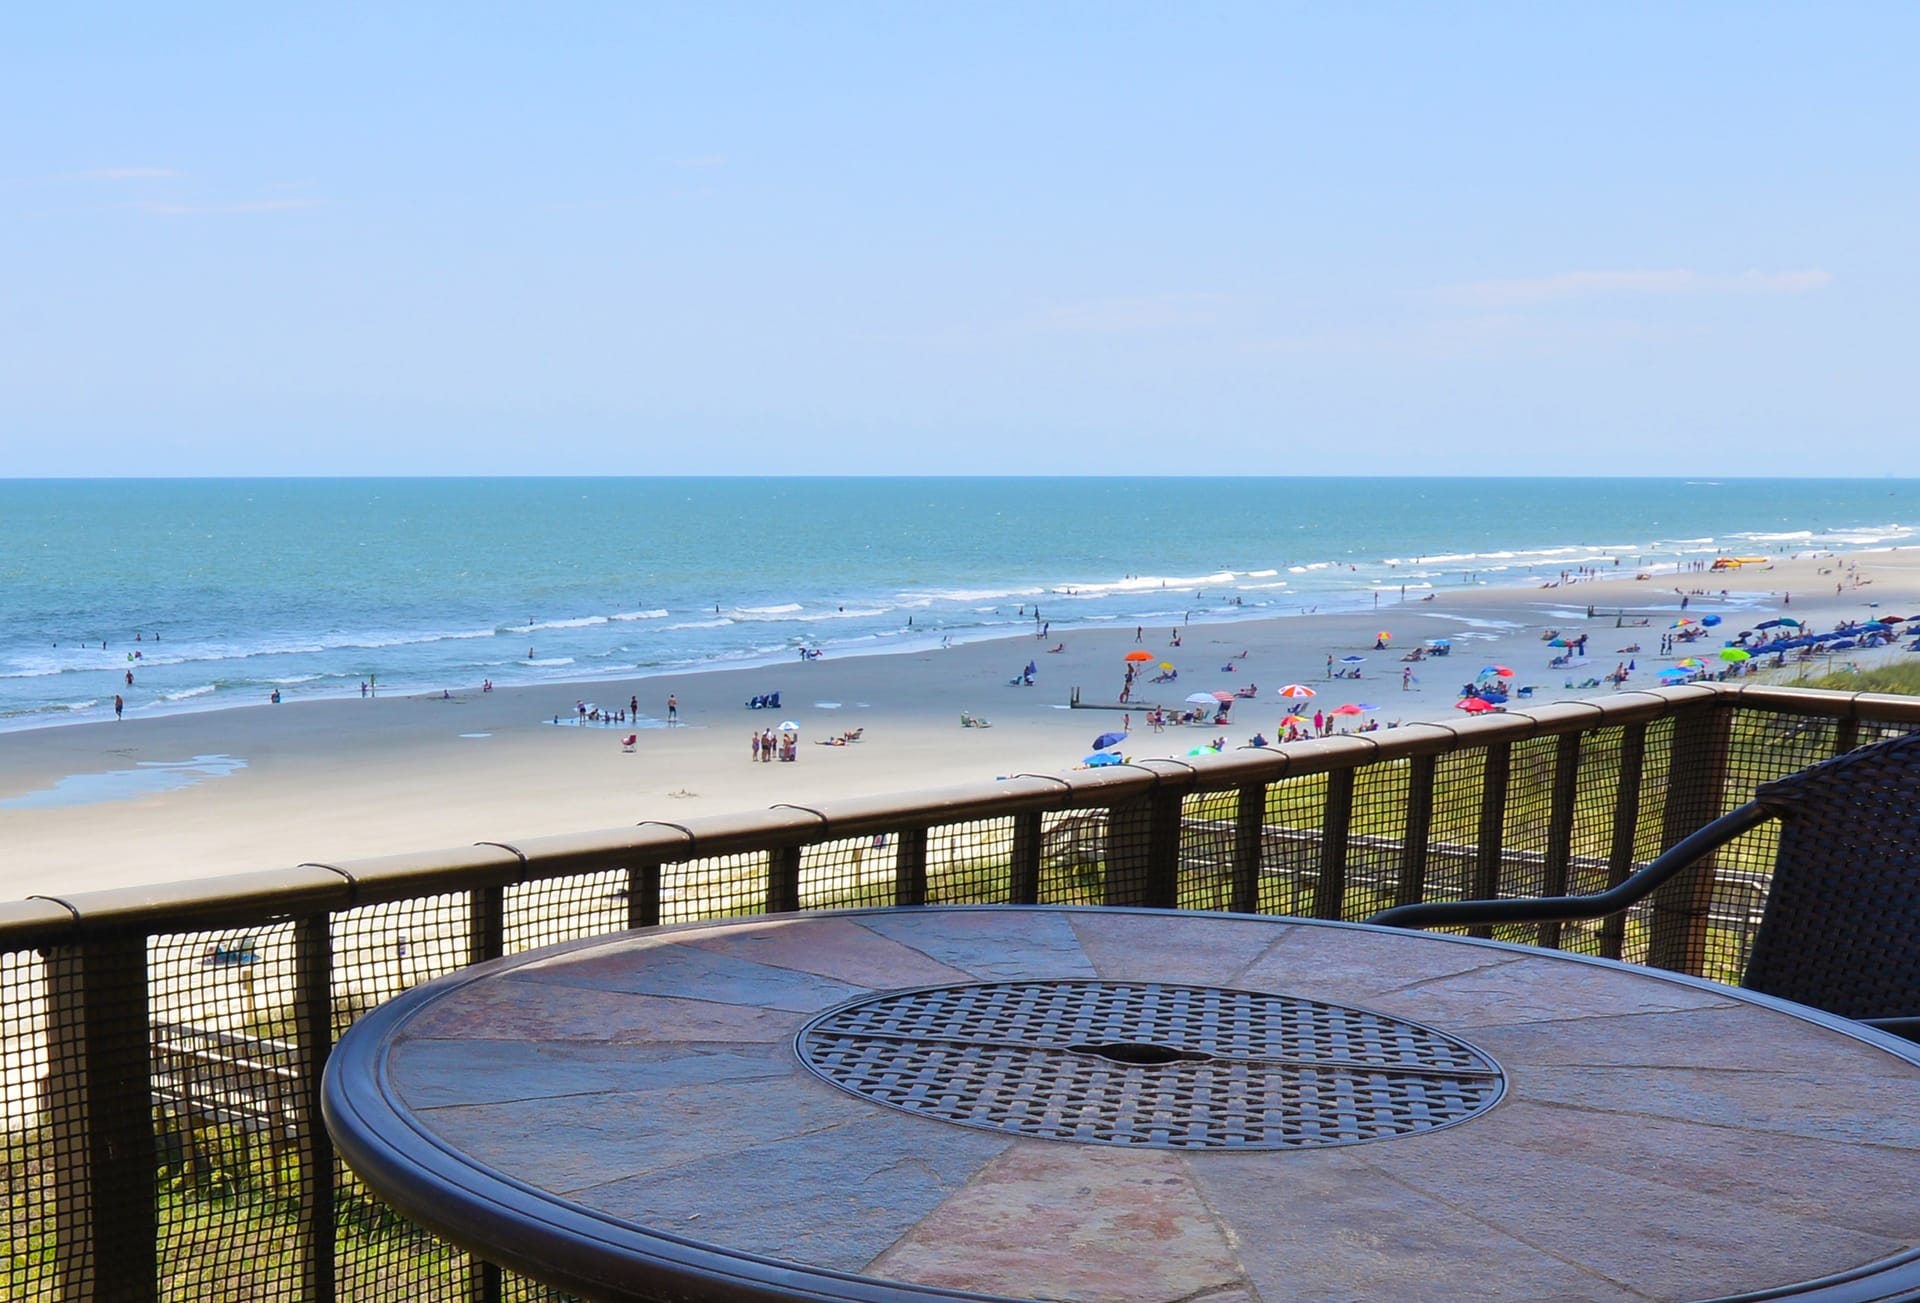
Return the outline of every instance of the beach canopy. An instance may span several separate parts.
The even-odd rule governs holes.
[[[1096,751],[1102,750],[1108,747],[1114,746],[1128,738],[1128,733],[1115,731],[1101,734],[1091,744]]]
[[[1282,698],[1310,698],[1316,695],[1315,690],[1302,684],[1292,683],[1283,686],[1276,691]]]
[[[1153,659],[1152,654],[1143,650],[1134,650],[1126,653],[1123,659],[1129,662],[1147,662]]]

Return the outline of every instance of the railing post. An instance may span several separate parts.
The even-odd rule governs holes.
[[[158,1298],[157,1158],[153,1116],[146,937],[137,934],[90,938],[46,952],[47,1031],[49,1123],[56,1195],[55,1258],[59,1297],[64,1303],[151,1303]]]
[[[1257,913],[1259,909],[1259,881],[1263,856],[1268,785],[1263,782],[1242,785],[1238,788],[1234,837],[1229,908],[1237,913]]]
[[[1666,850],[1723,813],[1732,713],[1715,705],[1675,719],[1662,832],[1661,850]],[[1710,906],[1715,882],[1714,857],[1710,856],[1654,891],[1649,899],[1651,926],[1647,965],[1698,976],[1703,975]]]
[[[1314,918],[1338,921],[1343,917],[1347,858],[1356,772],[1350,768],[1341,768],[1328,773],[1323,811],[1319,869],[1314,898]]]
[[[901,907],[924,906],[928,901],[927,859],[928,829],[921,827],[902,830],[899,834],[895,857],[895,905]]]
[[[303,918],[294,924],[294,1017],[304,1074],[301,1128],[298,1151],[302,1229],[299,1245],[302,1298],[331,1301],[336,1292],[335,1158],[331,1140],[321,1120],[321,1081],[333,1042],[331,918],[325,914]]]
[[[767,913],[797,912],[800,907],[800,882],[802,849],[798,844],[773,847],[769,852],[767,895]]]
[[[627,873],[627,925],[630,929],[659,926],[661,919],[662,866],[656,862],[646,862],[629,866]]]
[[[1546,858],[1539,894],[1549,896],[1567,895],[1577,799],[1582,734],[1568,732],[1557,739],[1552,785]],[[1562,923],[1551,921],[1540,924],[1537,944],[1549,948],[1561,948]]]
[[[1424,899],[1438,756],[1422,753],[1411,758],[1409,769],[1406,824],[1392,903],[1395,907],[1419,902]]]
[[[1635,870],[1641,794],[1644,776],[1647,726],[1644,722],[1626,726],[1622,737],[1610,843],[1607,886],[1610,890],[1624,882]],[[1614,915],[1602,920],[1600,931],[1600,955],[1606,958],[1621,959],[1624,947],[1625,915]]]
[[[1029,812],[1015,816],[1010,868],[1009,903],[1029,905],[1038,904],[1043,837],[1043,816],[1038,812]]]
[[[1495,899],[1501,894],[1506,810],[1510,790],[1512,747],[1510,742],[1500,741],[1488,746],[1484,762],[1481,805],[1476,838],[1476,855],[1468,895],[1469,899]],[[1469,927],[1469,935],[1484,938],[1492,937],[1490,926]]]
[[[497,884],[474,889],[469,892],[468,964],[475,964],[499,957],[504,953],[505,913],[505,888]],[[503,1296],[502,1274],[499,1265],[470,1254],[467,1296],[471,1303],[501,1303]]]

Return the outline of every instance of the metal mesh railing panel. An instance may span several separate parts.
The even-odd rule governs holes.
[[[1079,905],[1099,904],[1102,899],[1108,820],[1104,810],[1079,810],[1044,815],[1041,821],[1039,887],[1039,901],[1050,904]]]
[[[1425,900],[1468,899],[1476,863],[1487,753],[1477,748],[1442,755],[1436,760],[1428,857],[1426,861]]]
[[[1224,910],[1231,906],[1239,797],[1235,791],[1192,793],[1183,799],[1180,819],[1176,906],[1183,909]]]
[[[1613,834],[1623,781],[1624,729],[1610,727],[1581,735],[1566,870],[1566,893],[1585,896],[1608,889]],[[1558,937],[1559,949],[1595,956],[1603,953],[1602,930],[1598,921],[1563,924]]]
[[[1015,821],[1011,819],[991,819],[936,826],[926,831],[926,896],[929,904],[1002,903],[1008,901],[1013,864]]]
[[[628,921],[628,874],[623,870],[607,870],[594,873],[547,879],[515,885],[505,890],[503,953],[512,954],[560,942],[624,930]]]
[[[895,904],[893,859],[889,851],[893,839],[864,837],[823,842],[808,846],[801,854],[800,903],[802,909],[835,909]]]
[[[0,1296],[10,1301],[56,1297],[58,1280],[54,1249],[59,1192],[49,1147],[50,1129],[42,1124],[55,1101],[41,1098],[48,1066],[47,1017],[44,963],[34,951],[0,951],[0,1086],[4,1091],[5,1149],[0,1168],[0,1261],[6,1269],[0,1276]],[[84,1207],[87,1191],[78,1187],[63,1192]]]
[[[161,1298],[187,1303],[210,1299],[295,1300],[303,1297],[300,1136],[313,1124],[304,1100],[313,1058],[294,1025],[295,975],[292,928],[282,926],[158,936],[148,943],[148,989],[158,1169],[158,1248]]]
[[[1409,794],[1409,765],[1405,762],[1363,766],[1354,772],[1352,811],[1346,854],[1346,886],[1342,906],[1342,919],[1361,920],[1392,904],[1405,843]]]
[[[1277,780],[1268,790],[1262,834],[1258,912],[1280,915],[1305,916],[1313,912],[1314,892],[1320,873],[1321,835],[1327,777],[1321,773]]]
[[[391,902],[344,911],[333,917],[333,977],[331,1003],[336,1038],[362,1014],[419,983],[466,966],[471,957],[473,913],[469,894],[456,893]],[[467,1255],[431,1237],[384,1205],[342,1162],[335,1160],[336,1283],[339,1299],[418,1299],[441,1303],[465,1303],[476,1264]]]
[[[760,853],[708,857],[661,866],[660,922],[665,923],[690,922],[712,917],[745,915],[763,912],[767,906],[768,854]]]

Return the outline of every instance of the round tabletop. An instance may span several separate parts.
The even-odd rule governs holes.
[[[359,1020],[331,1054],[324,1087],[325,1118],[341,1154],[374,1190],[425,1227],[495,1262],[594,1300],[1018,1298],[1126,1303],[1470,1299],[1695,1300],[1750,1294],[1813,1300],[1920,1298],[1920,1048],[1810,1010],[1704,982],[1550,951],[1340,923],[1128,909],[982,906],[779,915],[624,933],[491,961],[417,988]]]

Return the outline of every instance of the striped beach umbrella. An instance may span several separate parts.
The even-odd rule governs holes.
[[[1304,699],[1313,697],[1317,694],[1314,689],[1298,683],[1290,683],[1278,689],[1278,695],[1284,698],[1291,698]]]

